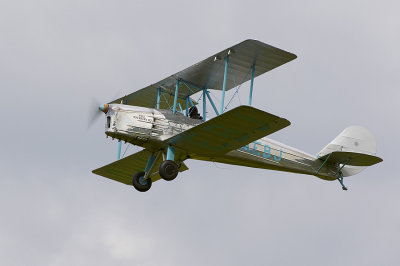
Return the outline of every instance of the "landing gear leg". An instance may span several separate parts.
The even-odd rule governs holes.
[[[135,188],[137,190],[141,192],[143,192],[147,191],[151,188],[152,182],[151,178],[151,174],[153,171],[155,166],[161,155],[161,152],[158,152],[157,156],[153,153],[150,154],[146,167],[144,172],[138,172],[133,176],[132,180],[132,184]]]
[[[350,160],[350,158],[348,158],[341,166],[336,173],[336,175],[339,177],[337,178],[341,185],[342,185],[342,189],[347,191],[348,190],[346,186],[344,185],[343,180],[343,175],[342,170],[347,164]]]
[[[149,179],[154,171],[154,169],[161,156],[162,151],[159,151],[156,156],[152,153],[149,158],[145,169],[145,174],[144,179]]]
[[[343,176],[342,172],[339,172],[338,176],[338,180],[342,186],[343,191],[344,190],[348,190],[346,186],[344,185],[343,180]]]

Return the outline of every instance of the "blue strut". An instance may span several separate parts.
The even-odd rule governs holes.
[[[118,152],[117,159],[119,160],[121,156],[121,150],[122,142],[123,141],[119,140],[118,145]]]
[[[168,146],[167,151],[167,156],[166,160],[174,161],[175,150],[172,146]]]
[[[203,89],[203,97],[202,95],[203,99],[203,121],[206,121],[206,89]]]
[[[179,85],[180,81],[178,80],[177,79],[175,93],[174,98],[173,113],[174,115],[176,112],[177,102],[179,89]]]
[[[252,102],[253,86],[254,80],[255,66],[254,64],[251,68],[251,81],[250,86],[249,101],[249,106],[251,106]]]
[[[217,116],[219,115],[219,114],[215,105],[212,99],[209,94],[209,93],[207,89],[205,91],[208,99],[209,99],[210,102]]]
[[[223,81],[222,96],[220,112],[221,115],[224,111],[224,101],[226,86],[226,82],[228,67],[229,60],[229,56],[228,54],[225,58],[225,64],[224,77]]]
[[[156,156],[155,157],[154,153],[151,153],[148,160],[145,170],[145,173],[149,172],[151,167],[153,164],[155,160]]]
[[[186,99],[186,112],[185,114],[188,118],[189,112],[189,95]]]
[[[161,88],[158,88],[157,91],[157,100],[156,109],[160,109],[160,102],[161,92]]]

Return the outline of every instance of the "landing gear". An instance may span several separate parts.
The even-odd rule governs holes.
[[[146,172],[138,172],[133,176],[132,183],[135,189],[141,192],[145,192],[149,190],[151,187],[152,183],[151,178],[144,179],[145,173]]]
[[[134,174],[132,180],[132,184],[136,190],[141,191],[139,192],[144,192],[148,191],[151,187],[152,183],[151,177],[156,174],[155,170],[156,166],[161,159],[160,156],[164,156],[162,151],[158,151],[157,156],[155,153],[151,153],[144,171],[138,172]],[[170,146],[167,149],[167,158],[165,158],[163,162],[159,165],[159,169],[158,173],[164,180],[169,181],[175,179],[179,172],[179,166],[175,163],[174,158],[174,148]]]
[[[167,181],[171,181],[174,179],[175,179],[179,172],[178,166],[177,165],[174,161],[170,160],[166,160],[162,162],[159,167],[159,173],[162,178]]]

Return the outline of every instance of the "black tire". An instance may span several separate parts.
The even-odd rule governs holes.
[[[152,183],[151,178],[149,178],[145,180],[143,180],[143,178],[145,174],[145,172],[138,172],[133,176],[132,183],[135,189],[141,192],[145,192],[149,190],[151,187]]]
[[[179,172],[179,170],[177,165],[174,161],[168,160],[166,160],[162,162],[159,167],[159,173],[162,178],[167,181],[171,181],[175,179]]]

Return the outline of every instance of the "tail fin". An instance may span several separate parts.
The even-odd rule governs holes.
[[[332,141],[318,153],[318,157],[322,159],[332,155],[335,155],[330,159],[338,163],[343,163],[343,159],[347,156],[347,165],[342,170],[343,176],[352,176],[362,171],[368,166],[382,161],[382,159],[376,156],[376,142],[374,137],[370,131],[363,127],[359,126],[350,126],[344,130]],[[357,162],[352,164],[351,161]]]

